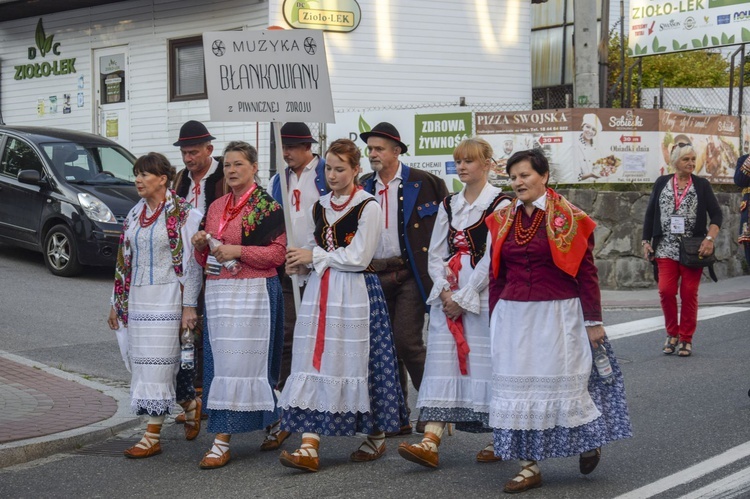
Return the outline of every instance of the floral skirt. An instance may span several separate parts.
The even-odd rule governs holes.
[[[370,404],[370,412],[325,412],[291,406],[283,411],[281,426],[283,431],[316,433],[328,436],[353,436],[357,433],[371,434],[383,431],[388,432],[398,431],[400,427],[408,423],[408,416],[400,384],[397,363],[388,313],[380,282],[375,274],[364,273],[370,304],[370,328],[369,335],[370,343],[368,365],[368,388]]]
[[[516,430],[495,428],[493,434],[495,455],[505,460],[515,459],[540,460],[556,457],[568,457],[600,447],[612,441],[628,438],[632,436],[632,432],[625,395],[623,376],[609,341],[605,339],[605,345],[614,375],[614,381],[611,385],[603,383],[593,363],[588,385],[588,391],[597,409],[601,412],[600,416],[591,422],[572,428],[558,426],[544,430]]]

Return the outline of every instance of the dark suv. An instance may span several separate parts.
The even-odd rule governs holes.
[[[97,135],[43,127],[22,127],[0,126],[0,241],[42,252],[48,269],[55,275],[72,276],[80,273],[83,265],[114,265],[123,219],[139,199],[134,183],[132,168],[136,158],[121,145]]]

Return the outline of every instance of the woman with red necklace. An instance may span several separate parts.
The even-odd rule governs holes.
[[[121,322],[125,330],[117,337],[131,373],[131,409],[138,414],[149,416],[147,431],[139,443],[124,452],[128,458],[145,458],[161,453],[160,432],[165,415],[170,412],[176,401],[182,405],[186,414],[185,436],[189,440],[196,438],[200,430],[200,403],[198,399],[187,400],[176,392],[175,382],[180,360],[180,330],[195,327],[197,317],[196,308],[201,285],[201,270],[193,256],[191,236],[197,232],[203,214],[167,188],[176,171],[162,154],[150,153],[139,158],[134,165],[135,185],[141,198],[125,219],[117,258],[112,308],[108,320],[111,329],[118,330]]]
[[[307,274],[312,270],[296,321],[291,372],[278,403],[283,410],[281,430],[302,433],[302,446],[292,453],[282,452],[280,459],[281,465],[309,472],[319,471],[319,436],[353,436],[357,433],[368,434],[367,438],[349,458],[354,462],[374,461],[385,453],[385,432],[396,431],[409,422],[398,378],[397,364],[387,308],[378,277],[369,268],[379,237],[381,210],[373,196],[358,188],[356,179],[360,171],[360,150],[351,140],[339,139],[332,143],[326,154],[326,179],[332,192],[320,198],[308,215],[309,234],[306,248],[289,248],[286,268],[289,273]]]
[[[193,236],[196,258],[206,269],[207,277],[205,295],[207,326],[204,359],[204,395],[207,391],[208,431],[217,433],[213,444],[200,463],[200,468],[209,469],[222,467],[230,461],[229,442],[232,434],[260,430],[279,419],[273,387],[278,380],[283,339],[283,317],[282,294],[277,268],[284,262],[286,241],[282,208],[265,190],[256,184],[255,178],[258,168],[256,149],[247,143],[237,141],[228,143],[224,151],[224,178],[232,191],[210,204],[203,229]],[[220,244],[212,250],[209,246],[209,236]]]
[[[602,313],[597,271],[593,258],[595,221],[548,186],[549,165],[542,152],[535,149],[515,153],[508,161],[507,170],[517,201],[485,219],[490,231],[490,324],[493,379],[490,424],[494,429],[494,452],[501,460],[521,459],[521,471],[504,486],[504,492],[520,492],[543,485],[538,461],[549,458],[579,455],[579,471],[584,474],[591,473],[599,462],[603,444],[632,435],[625,397],[622,373],[613,354],[602,324]],[[605,347],[612,373],[604,379],[594,367],[592,349]]]

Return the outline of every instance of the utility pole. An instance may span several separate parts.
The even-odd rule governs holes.
[[[574,0],[574,33],[573,42],[575,75],[574,80],[574,107],[599,107],[599,41],[597,37],[597,20],[596,15],[597,0]]]

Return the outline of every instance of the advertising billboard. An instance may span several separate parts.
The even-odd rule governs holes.
[[[628,55],[632,57],[639,57],[674,52],[711,48],[750,42],[750,0],[630,0],[629,9],[629,32]]]

